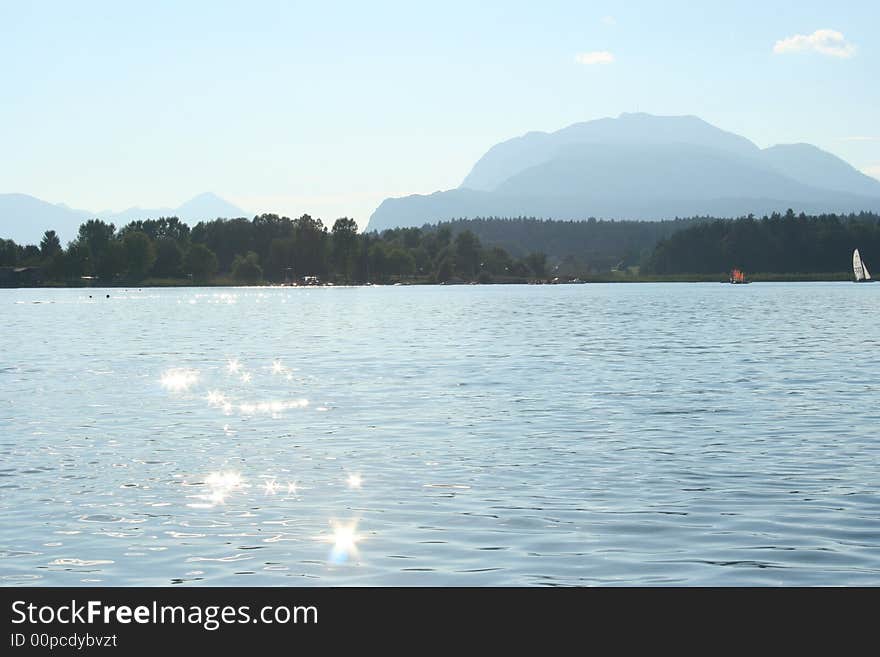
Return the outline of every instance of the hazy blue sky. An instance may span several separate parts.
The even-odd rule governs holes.
[[[21,192],[91,210],[176,205],[201,191],[214,191],[252,212],[311,213],[328,221],[347,214],[363,225],[383,197],[457,187],[479,156],[494,143],[531,130],[555,130],[572,123],[636,110],[659,114],[695,114],[724,129],[744,135],[761,146],[798,141],[813,143],[880,177],[880,2],[586,2],[381,2],[51,2],[0,0],[0,192]]]

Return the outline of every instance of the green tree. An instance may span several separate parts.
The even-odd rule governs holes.
[[[138,220],[129,223],[119,231],[119,236],[124,237],[125,233],[138,231],[146,233],[152,240],[156,241],[162,238],[171,238],[179,242],[184,242],[188,241],[190,233],[190,229],[188,225],[183,222],[177,217],[161,217],[157,219]]]
[[[386,262],[387,272],[401,277],[410,276],[415,272],[415,259],[411,253],[399,246],[394,246],[386,251]]]
[[[485,249],[481,257],[484,264],[483,268],[491,274],[497,276],[502,276],[506,275],[510,272],[510,268],[512,261],[508,253],[502,248],[496,246],[490,249]]]
[[[328,267],[326,248],[327,231],[320,219],[315,219],[307,214],[293,220],[294,246],[294,262],[295,274],[300,277],[310,275],[319,276],[324,275]]]
[[[86,248],[88,252],[88,269],[103,279],[116,272],[121,259],[115,248],[111,247],[115,234],[115,225],[106,223],[97,219],[92,219],[80,225],[76,241],[81,246]],[[107,263],[103,262],[107,258]]]
[[[536,278],[542,278],[546,276],[546,255],[543,253],[538,253],[534,252],[525,257],[525,262]]]
[[[107,245],[115,236],[115,225],[98,219],[92,219],[81,224],[78,230],[77,241],[81,244],[89,249],[93,257],[98,256]]]
[[[156,258],[153,267],[153,275],[160,277],[174,277],[179,275],[184,258],[183,251],[178,243],[175,239],[168,237],[161,237],[155,242]]]
[[[448,281],[453,277],[454,269],[454,263],[449,255],[447,255],[440,258],[435,276],[437,281],[442,283]]]
[[[28,266],[34,266],[40,264],[41,256],[39,247],[33,244],[29,245],[19,246],[19,263]]]
[[[333,264],[337,272],[341,274],[345,281],[350,281],[351,279],[355,256],[357,251],[357,225],[355,221],[349,218],[340,218],[335,221],[332,230],[332,242]]]
[[[18,264],[18,248],[15,242],[10,239],[0,239],[0,266],[13,266]]]
[[[94,273],[102,280],[108,281],[112,280],[126,270],[126,254],[121,240],[116,239],[112,239],[104,246],[100,258],[96,261]]]
[[[126,259],[128,275],[134,280],[141,280],[147,275],[157,258],[156,249],[151,239],[146,233],[138,231],[127,232],[123,240],[123,245]]]
[[[274,238],[270,244],[267,266],[268,273],[272,280],[281,281],[289,281],[290,283],[295,276],[294,265],[294,249],[295,243],[294,238]]]
[[[510,268],[510,274],[516,277],[527,278],[531,273],[531,271],[527,265],[522,261],[517,260],[513,263]]]
[[[203,244],[194,244],[189,250],[186,256],[185,263],[185,267],[192,276],[194,281],[201,282],[206,282],[215,274],[218,269],[218,260],[216,255],[213,251]]]
[[[474,279],[480,268],[480,240],[469,230],[465,230],[457,235],[455,241],[455,262],[456,268],[459,274],[468,279]]]
[[[89,252],[87,247],[75,241],[68,244],[67,250],[55,257],[60,259],[57,265],[61,277],[68,280],[78,279],[85,275],[89,272]]]
[[[261,281],[263,276],[263,271],[259,264],[259,257],[255,252],[251,251],[244,256],[237,255],[233,263],[232,272],[235,279],[247,283],[255,283]]]
[[[230,269],[235,256],[254,249],[254,224],[246,219],[241,218],[228,220],[220,219],[208,222],[201,222],[194,227],[191,234],[192,243],[201,243],[214,252],[218,259],[218,268],[226,272]]]
[[[281,277],[282,273],[278,271],[273,271],[271,259],[271,245],[275,240],[292,237],[293,229],[293,222],[287,217],[280,217],[274,214],[263,214],[255,217],[252,222],[253,246],[252,250],[257,253],[261,263],[266,264],[266,272],[270,278],[277,279]]]
[[[387,249],[383,241],[377,241],[369,247],[369,266],[370,274],[373,280],[381,282],[385,281],[389,272],[388,267]]]
[[[51,258],[62,251],[60,240],[54,230],[47,230],[44,235],[40,243],[40,252],[42,257],[47,259]]]

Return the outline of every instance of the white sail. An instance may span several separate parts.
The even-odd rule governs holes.
[[[871,276],[867,267],[865,263],[863,262],[862,261],[862,266],[864,274],[864,276],[866,280],[871,280]]]
[[[858,249],[855,249],[853,253],[853,270],[856,280],[862,280],[866,278],[864,265],[862,263]]]

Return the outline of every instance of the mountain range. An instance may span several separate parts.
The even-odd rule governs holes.
[[[809,213],[880,210],[880,181],[865,175],[836,156],[806,143],[778,145],[762,149],[746,138],[718,128],[694,116],[657,116],[641,113],[625,113],[616,118],[606,118],[572,125],[553,133],[531,132],[493,146],[475,165],[458,188],[429,194],[386,199],[371,216],[367,230],[421,225],[442,220],[483,216],[530,216],[558,219],[655,219],[703,215],[730,217],[753,213],[758,215],[791,208]]]
[[[552,133],[531,132],[495,145],[479,159],[458,188],[429,194],[385,199],[371,216],[366,230],[422,225],[456,218],[530,216],[549,219],[657,219],[705,215],[733,217],[751,213],[761,215],[790,208],[808,213],[880,211],[880,183],[832,154],[806,143],[778,145],[762,149],[746,138],[718,128],[694,116],[657,116],[641,113],[625,113],[616,118],[606,118],[575,124]],[[212,193],[203,193],[175,208],[130,208],[121,212],[92,212],[51,203],[23,194],[0,194],[0,237],[24,244],[38,243],[45,229],[55,229],[63,243],[74,238],[81,222],[96,217],[120,226],[134,220],[174,215],[190,223],[211,219],[250,216],[247,212]]]
[[[53,204],[25,194],[0,194],[0,239],[11,239],[20,244],[38,244],[45,230],[56,230],[63,244],[75,238],[80,224],[90,219],[98,218],[115,225],[119,228],[132,221],[144,219],[175,216],[188,222],[195,222],[223,217],[228,218],[250,216],[247,212],[212,193],[203,193],[175,208],[160,208],[148,209],[133,207],[120,212],[109,211],[93,212],[71,208],[64,204]]]

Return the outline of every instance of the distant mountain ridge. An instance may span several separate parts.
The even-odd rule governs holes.
[[[119,228],[132,221],[169,216],[176,216],[185,221],[194,222],[219,218],[246,217],[250,214],[213,193],[202,193],[175,208],[165,208],[145,209],[134,207],[115,213],[111,211],[93,212],[71,208],[62,203],[54,204],[23,194],[0,194],[0,239],[11,239],[21,244],[38,244],[45,230],[56,230],[63,243],[75,238],[80,224],[87,220],[96,218],[115,224]]]
[[[744,137],[720,129],[694,116],[658,116],[626,113],[619,116],[576,124],[552,133],[531,132],[493,146],[474,166],[457,189],[385,200],[372,215],[367,230],[419,225],[461,217],[526,215],[559,219],[585,219],[591,216],[620,219],[658,219],[699,214],[723,216],[784,211],[789,207],[810,213],[880,210],[880,182],[862,173],[835,156],[809,144],[778,145],[763,150]]]

